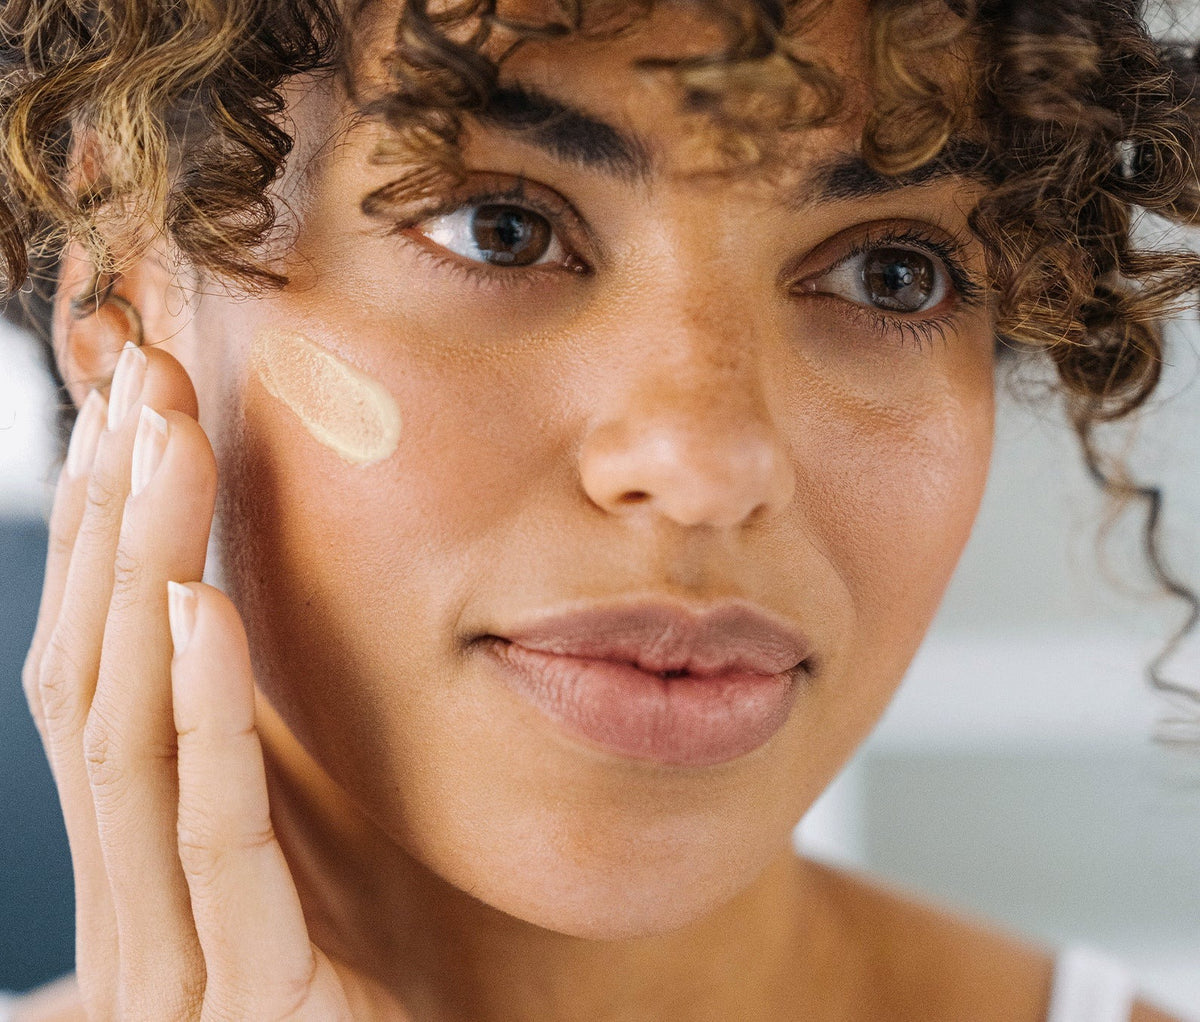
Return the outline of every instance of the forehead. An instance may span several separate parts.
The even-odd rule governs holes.
[[[627,138],[639,140],[633,149],[643,169],[652,167],[661,174],[733,173],[742,167],[760,169],[766,161],[786,166],[789,146],[803,143],[819,125],[824,134],[849,138],[859,130],[864,51],[861,11],[853,3],[829,8],[800,40],[782,43],[779,52],[749,61],[731,61],[718,58],[729,44],[726,31],[712,16],[659,7],[618,37],[606,39],[573,38],[525,43],[503,66],[500,79],[550,97],[569,97],[572,105],[599,114]],[[834,57],[821,67],[803,55],[811,50]],[[847,93],[835,107],[835,92]]]
[[[813,146],[854,150],[872,105],[876,72],[868,56],[877,49],[867,0],[814,0],[791,6],[777,27],[767,15],[768,4],[583,2],[580,27],[568,31],[561,8],[548,0],[510,0],[499,5],[491,32],[478,36],[479,23],[467,18],[424,27],[444,40],[414,45],[410,25],[397,33],[397,19],[407,16],[401,8],[385,3],[370,6],[353,34],[351,69],[358,96],[383,97],[389,92],[406,94],[401,106],[411,111],[410,78],[428,74],[430,64],[442,64],[432,91],[419,84],[417,95],[465,93],[463,124],[535,134],[550,119],[558,122],[557,138],[567,138],[569,111],[594,112],[593,119],[617,128],[621,139],[640,141],[623,155],[631,173],[653,165],[693,174],[791,166]],[[940,67],[924,53],[921,76],[942,83],[948,96],[962,91],[965,63],[947,48]],[[480,101],[494,86],[490,71],[472,67],[476,43],[483,58],[497,60],[496,78],[502,90],[489,111],[504,116],[480,117]],[[954,19],[946,6],[933,1],[925,7],[931,28]],[[558,103],[511,103],[513,89]],[[465,67],[461,81],[444,88]]]

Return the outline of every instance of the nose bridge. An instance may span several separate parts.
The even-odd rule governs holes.
[[[740,391],[754,390],[754,373],[761,361],[763,332],[757,319],[761,313],[746,301],[754,274],[744,269],[736,247],[737,237],[719,228],[726,218],[717,212],[707,217],[700,215],[705,206],[696,202],[694,210],[675,209],[672,217],[659,225],[656,242],[631,269],[639,280],[630,286],[612,327],[630,329],[655,355],[646,368],[652,372],[655,362],[665,378],[693,389],[715,384],[723,390],[736,385]]]
[[[678,427],[710,433],[721,419],[729,420],[726,428],[751,425],[750,419],[770,419],[760,338],[752,315],[735,309],[731,295],[719,301],[712,293],[700,302],[685,295],[657,304],[639,331],[646,345],[643,358],[631,377],[630,404],[642,405],[642,411],[667,420],[678,417]]]
[[[630,354],[618,373],[601,419],[593,424],[582,450],[581,473],[585,490],[596,504],[614,513],[658,514],[684,526],[703,525],[729,527],[776,513],[790,502],[795,484],[787,438],[772,412],[766,372],[769,356],[754,310],[740,305],[728,286],[713,286],[715,274],[659,273],[654,288],[629,301],[605,330],[625,335],[619,347]]]

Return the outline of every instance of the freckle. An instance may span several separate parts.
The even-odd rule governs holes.
[[[394,397],[381,383],[303,335],[288,331],[270,330],[255,336],[250,363],[268,392],[290,409],[314,438],[351,464],[364,465],[377,462],[394,452],[399,440],[401,417]]]

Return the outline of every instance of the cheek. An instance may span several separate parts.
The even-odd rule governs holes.
[[[923,418],[904,431],[867,434],[841,438],[847,453],[825,484],[843,494],[843,515],[825,515],[823,533],[835,536],[843,575],[861,609],[900,622],[909,619],[921,629],[935,609],[970,532],[985,485],[991,449],[990,415],[964,415],[957,409],[953,414]],[[822,503],[821,508],[832,510],[833,504]]]
[[[368,378],[394,408],[400,427],[384,458],[355,461],[345,457],[348,449],[364,450],[382,432],[371,424],[388,418],[364,412],[362,384],[313,392],[302,343],[291,341],[295,362],[309,389],[290,382],[288,365],[249,374],[244,395],[244,437],[230,452],[237,467],[228,473],[231,507],[224,520],[238,523],[240,533],[226,542],[227,573],[249,615],[262,688],[306,747],[315,752],[331,734],[379,735],[379,748],[337,742],[319,756],[336,773],[365,762],[385,763],[397,750],[384,732],[402,706],[411,734],[425,721],[435,730],[437,717],[413,677],[445,670],[461,606],[488,576],[497,552],[525,506],[541,502],[560,461],[536,442],[547,413],[536,398],[555,389],[530,383],[530,366],[488,365],[485,358],[441,358],[415,345],[401,358],[384,348],[359,345],[360,361],[371,363]],[[324,351],[335,351],[334,341],[321,337]]]
[[[901,412],[874,408],[861,414],[833,419],[822,439],[830,457],[813,463],[806,480],[811,531],[848,595],[851,612],[828,669],[832,682],[827,724],[849,726],[847,742],[858,742],[889,701],[930,624],[971,531],[986,483],[992,445],[993,397],[989,378],[985,387],[944,392]]]
[[[444,557],[502,525],[535,488],[544,457],[536,442],[545,414],[536,397],[545,391],[524,365],[520,372],[461,355],[438,357],[416,345],[401,358],[381,344],[374,349],[358,343],[359,359],[369,361],[369,372],[338,356],[336,342],[326,337],[317,343],[300,334],[273,331],[259,336],[252,352],[245,404],[248,442],[260,461],[256,489],[264,492],[270,479],[277,517],[285,531],[296,532],[289,554],[314,557],[314,567],[351,551],[361,561],[425,549]]]
[[[986,485],[993,440],[995,379],[990,325],[979,315],[943,343],[927,348],[846,341],[851,356],[825,357],[809,350],[788,381],[790,393],[812,395],[794,410],[799,512],[805,519],[804,528],[837,573],[850,598],[858,625],[881,633],[880,641],[912,651],[933,615],[969,535]]]
[[[805,610],[822,624],[823,660],[786,737],[789,783],[780,788],[790,794],[792,819],[799,819],[871,731],[894,695],[932,619],[972,527],[986,481],[992,438],[992,394],[990,385],[977,390],[969,402],[945,397],[903,410],[864,404],[806,421],[797,434],[798,488],[796,511],[804,541],[792,557],[795,572],[812,582]]]

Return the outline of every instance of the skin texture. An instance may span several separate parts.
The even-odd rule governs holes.
[[[946,180],[864,201],[812,202],[814,166],[854,147],[861,116],[799,136],[784,178],[697,179],[684,174],[691,145],[668,94],[628,72],[630,58],[705,45],[704,30],[677,14],[614,43],[527,48],[509,73],[648,139],[658,167],[632,182],[552,158],[515,138],[474,126],[466,139],[471,194],[525,177],[527,198],[557,193],[576,211],[552,222],[587,274],[558,262],[483,276],[414,227],[394,231],[361,213],[359,200],[401,170],[369,159],[382,129],[354,121],[331,83],[297,82],[289,111],[299,147],[279,190],[292,212],[292,243],[278,253],[291,285],[248,302],[196,281],[158,252],[122,277],[121,292],[141,310],[149,342],[141,400],[165,413],[170,434],[161,466],[141,493],[126,498],[137,407],[97,439],[89,473],[59,485],[46,595],[24,679],[62,791],[80,904],[80,998],[91,1018],[148,1018],[649,1019],[1041,1019],[1050,987],[1047,957],[793,856],[790,831],[879,718],[924,634],[970,530],[988,472],[993,410],[992,335],[987,311],[947,295],[929,339],[915,337],[848,296],[832,269],[865,239],[913,227],[942,242],[962,237],[965,272],[981,275],[980,254],[965,236],[970,187]],[[796,623],[815,643],[815,665],[784,728],[755,752],[715,767],[665,769],[574,741],[498,683],[473,640],[550,607],[635,594],[691,601],[746,598]],[[354,464],[315,436],[255,371],[255,338],[296,335],[378,387],[404,414],[394,451]],[[110,317],[71,323],[59,312],[59,359],[81,402],[89,379],[106,376],[121,340]],[[860,7],[838,3],[814,30],[814,44],[859,67]],[[191,638],[168,632],[166,579],[187,582],[198,603]],[[212,510],[216,551],[226,596],[199,582]],[[81,288],[89,267],[68,259],[62,294]]]

